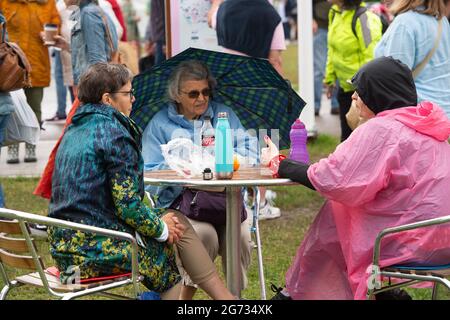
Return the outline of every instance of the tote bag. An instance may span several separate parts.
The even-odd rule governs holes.
[[[15,110],[10,115],[6,125],[5,140],[3,146],[24,142],[31,144],[36,145],[39,140],[40,132],[40,126],[35,114],[27,102],[26,97],[23,90],[9,92],[13,101]]]

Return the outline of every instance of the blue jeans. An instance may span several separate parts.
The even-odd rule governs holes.
[[[5,115],[0,115],[0,147],[2,146],[5,138],[5,136],[6,122],[9,116],[9,114]],[[4,202],[4,198],[3,191],[1,184],[0,185],[0,208],[1,208],[5,206]]]
[[[313,39],[314,71],[314,101],[315,111],[319,112],[321,106],[321,102],[323,85],[323,80],[324,78],[327,59],[327,30],[319,27]],[[337,90],[334,91],[332,98],[331,105],[333,110],[339,108],[339,104],[337,100]]]
[[[60,51],[54,50],[54,77],[56,82],[57,98],[57,110],[56,115],[60,118],[65,118],[66,116],[67,87],[64,84],[63,74],[63,70]]]

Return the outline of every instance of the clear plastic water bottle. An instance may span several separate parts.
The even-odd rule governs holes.
[[[215,151],[215,131],[211,123],[211,119],[209,116],[205,116],[201,130],[201,142],[203,159],[206,159],[205,154],[208,154],[214,157]]]
[[[304,124],[298,119],[291,125],[290,135],[291,147],[290,151],[289,158],[297,161],[305,163],[309,163],[309,155],[307,149],[307,131]]]
[[[220,112],[218,115],[218,120],[216,125],[215,134],[215,159],[216,179],[231,179],[233,175],[233,154],[232,137],[228,117],[226,112]]]

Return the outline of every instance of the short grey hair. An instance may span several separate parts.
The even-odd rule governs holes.
[[[113,93],[117,91],[134,78],[131,72],[125,65],[103,62],[99,62],[92,65],[81,75],[78,88],[78,98],[82,104],[91,103],[100,103],[104,93]]]
[[[175,68],[169,78],[168,84],[167,95],[170,100],[175,101],[179,96],[181,92],[181,88],[183,83],[187,81],[196,81],[207,80],[210,89],[213,91],[217,83],[206,64],[200,61],[196,60],[189,60],[181,63]]]

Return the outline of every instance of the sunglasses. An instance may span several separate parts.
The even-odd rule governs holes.
[[[131,100],[134,97],[135,91],[133,88],[129,91],[123,91],[111,92],[112,94],[119,93],[124,93],[129,95]]]
[[[204,97],[210,97],[212,92],[210,88],[206,88],[200,91],[196,90],[193,90],[188,92],[180,91],[185,94],[190,98],[192,99],[196,99],[200,96],[200,92]]]

